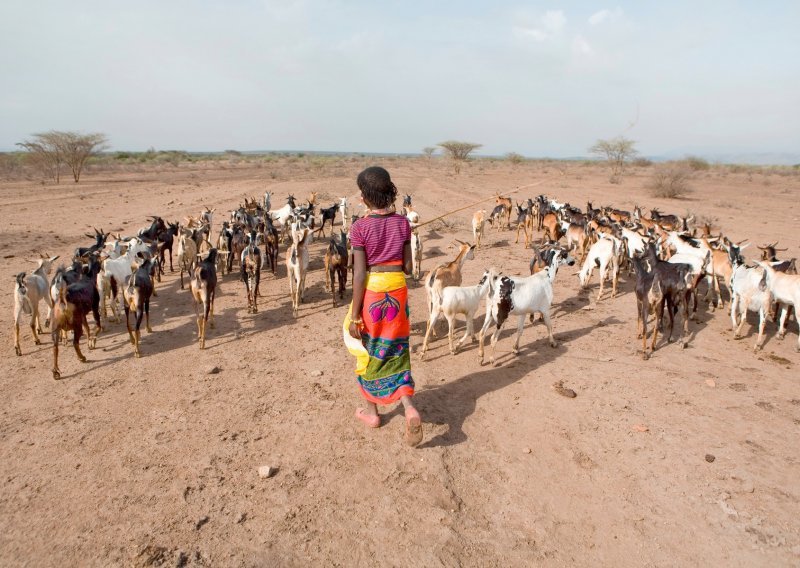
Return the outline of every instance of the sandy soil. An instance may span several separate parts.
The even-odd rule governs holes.
[[[264,274],[262,312],[249,316],[238,275],[225,276],[217,302],[217,323],[203,352],[197,345],[190,296],[179,289],[177,273],[167,275],[152,308],[153,334],[144,334],[141,359],[135,359],[123,325],[112,324],[82,365],[71,350],[61,350],[62,381],[51,379],[51,346],[34,346],[28,329],[23,329],[23,357],[14,357],[12,337],[12,274],[31,268],[34,249],[68,258],[91,226],[133,234],[151,213],[174,219],[198,213],[204,203],[226,212],[246,197],[272,190],[278,207],[288,192],[300,197],[319,190],[323,205],[356,193],[354,178],[367,161],[358,157],[330,167],[300,161],[271,164],[208,164],[136,168],[126,172],[89,172],[80,185],[43,186],[33,182],[0,182],[2,271],[0,343],[7,347],[0,364],[4,395],[0,425],[0,563],[5,566],[213,565],[218,566],[334,565],[517,566],[527,565],[754,566],[800,565],[800,384],[796,321],[783,342],[769,323],[765,351],[754,355],[752,329],[742,341],[733,340],[727,310],[712,312],[703,304],[687,350],[663,343],[649,362],[638,357],[632,277],[623,277],[620,295],[600,301],[580,292],[572,270],[563,269],[557,277],[554,306],[557,349],[548,346],[542,324],[526,325],[519,357],[511,354],[511,325],[500,338],[498,367],[479,366],[476,344],[451,357],[442,337],[433,342],[427,361],[413,360],[418,405],[425,421],[425,442],[416,450],[402,445],[403,414],[391,407],[381,430],[365,430],[352,416],[359,399],[350,358],[342,347],[340,325],[346,306],[333,307],[323,286],[322,241],[313,243],[307,298],[297,319],[292,318],[283,254],[277,278]],[[452,208],[523,185],[538,184],[515,195],[520,198],[542,193],[578,204],[644,205],[712,218],[735,240],[748,238],[757,243],[779,239],[788,256],[800,256],[797,201],[800,177],[714,170],[698,173],[689,200],[669,201],[648,197],[649,169],[634,170],[622,185],[610,185],[602,167],[580,165],[474,163],[456,178],[441,164],[384,159],[401,191],[412,194],[423,221]],[[509,232],[489,231],[485,245],[464,268],[464,283],[476,283],[483,269],[493,264],[508,274],[526,274],[530,254]],[[472,208],[424,231],[425,269],[453,254],[447,247],[453,237],[469,239]],[[423,287],[412,285],[413,348],[419,349],[426,317]],[[578,393],[575,399],[561,397],[551,386],[558,380]],[[262,464],[278,468],[274,477],[260,480],[257,470]]]

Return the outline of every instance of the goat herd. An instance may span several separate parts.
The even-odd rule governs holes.
[[[449,323],[449,341],[452,354],[468,338],[475,338],[472,322],[482,300],[486,297],[486,315],[479,336],[479,356],[483,363],[485,334],[493,324],[491,362],[502,325],[511,316],[518,316],[517,333],[513,349],[516,354],[526,318],[539,313],[548,330],[550,344],[555,346],[550,317],[554,281],[560,265],[582,263],[578,276],[582,289],[589,285],[594,268],[599,268],[598,302],[603,296],[605,282],[611,280],[611,297],[615,296],[620,271],[635,272],[638,330],[644,359],[649,357],[647,323],[652,313],[655,317],[649,351],[655,350],[659,330],[669,321],[666,341],[671,342],[676,315],[682,315],[680,345],[685,347],[690,319],[697,313],[698,286],[704,278],[709,282],[705,297],[714,309],[723,305],[720,278],[731,296],[730,314],[736,337],[740,337],[749,310],[760,314],[756,350],[763,346],[765,322],[770,312],[780,319],[778,335],[783,338],[790,310],[800,304],[800,281],[794,260],[777,260],[777,242],[761,246],[761,260],[749,267],[741,254],[748,244],[733,242],[707,225],[692,227],[693,219],[651,211],[648,218],[638,206],[631,213],[610,207],[595,208],[588,202],[585,211],[542,195],[515,206],[508,197],[497,197],[493,211],[479,210],[472,217],[473,244],[456,241],[459,251],[454,261],[436,266],[423,278],[430,313],[420,356],[424,358],[438,318],[443,315]],[[119,324],[121,303],[135,356],[141,356],[139,345],[142,319],[150,333],[149,304],[168,262],[173,272],[173,247],[176,241],[181,290],[186,272],[196,315],[200,349],[205,347],[206,327],[214,328],[214,300],[219,277],[232,272],[235,258],[246,290],[248,313],[257,313],[261,271],[266,268],[276,273],[279,244],[290,241],[285,255],[293,313],[296,317],[303,296],[310,257],[309,244],[330,222],[332,234],[337,212],[342,217],[340,232],[330,237],[324,259],[326,282],[334,307],[344,295],[350,259],[347,225],[358,217],[349,215],[347,198],[320,210],[320,228],[316,228],[316,193],[310,194],[305,205],[297,206],[291,194],[282,208],[271,209],[271,194],[267,191],[261,204],[252,198],[230,214],[212,241],[214,209],[205,208],[197,218],[188,217],[183,226],[155,217],[132,238],[95,230],[93,245],[76,249],[71,266],[58,268],[51,280],[50,273],[56,258],[41,253],[36,270],[15,276],[14,338],[16,355],[21,355],[19,324],[24,314],[28,315],[35,344],[40,344],[41,323],[38,306],[43,299],[48,307],[44,327],[50,326],[53,343],[53,377],[59,380],[58,350],[70,330],[77,359],[85,361],[79,343],[85,331],[92,350],[109,312]],[[533,248],[529,277],[506,277],[493,268],[486,271],[477,286],[462,287],[461,268],[480,246],[486,222],[496,230],[508,229],[516,207],[516,243],[523,232],[526,249]],[[411,222],[413,279],[421,277],[422,243],[419,232],[420,218],[407,194],[402,211]],[[467,331],[455,346],[453,336],[455,315],[466,315]],[[532,241],[536,231],[542,232],[537,245]],[[87,321],[92,314],[94,332]],[[130,312],[136,315],[131,327]]]

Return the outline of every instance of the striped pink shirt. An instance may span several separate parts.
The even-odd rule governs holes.
[[[350,232],[350,238],[353,248],[365,251],[367,266],[372,266],[392,261],[402,261],[404,244],[410,242],[411,230],[408,219],[404,216],[393,213],[388,215],[371,215],[357,220],[352,226]]]

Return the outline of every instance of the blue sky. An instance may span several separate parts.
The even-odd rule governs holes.
[[[0,150],[8,150],[32,133],[52,129],[107,133],[114,149],[257,150],[279,149],[413,153],[449,138],[483,143],[482,153],[561,157],[583,155],[595,139],[626,135],[647,155],[800,152],[800,3],[792,1],[553,2],[281,1],[77,1],[3,2],[0,12]]]

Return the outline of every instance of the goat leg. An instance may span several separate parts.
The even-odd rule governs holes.
[[[150,325],[149,316],[149,300],[145,302],[144,307],[145,316],[146,324],[146,329],[148,333],[152,333],[152,330]]]
[[[15,352],[17,356],[21,356],[22,352],[20,344],[20,337],[19,324],[17,320],[15,320],[14,325],[14,342]]]
[[[768,308],[766,305],[762,305],[759,311],[759,323],[758,334],[756,343],[754,347],[754,352],[756,352],[763,348],[764,336],[764,330],[766,322],[767,316],[767,312]]]
[[[519,355],[519,346],[520,340],[524,329],[525,313],[519,317],[517,328],[517,333],[514,344],[512,350],[515,355]]]
[[[781,309],[779,327],[777,337],[780,339],[784,339],[786,332],[786,322],[789,311],[789,304],[781,304]]]
[[[53,350],[53,365],[52,372],[54,380],[58,380],[61,378],[60,371],[58,367],[58,354],[60,339],[60,334],[58,329],[56,329],[52,332]]]

